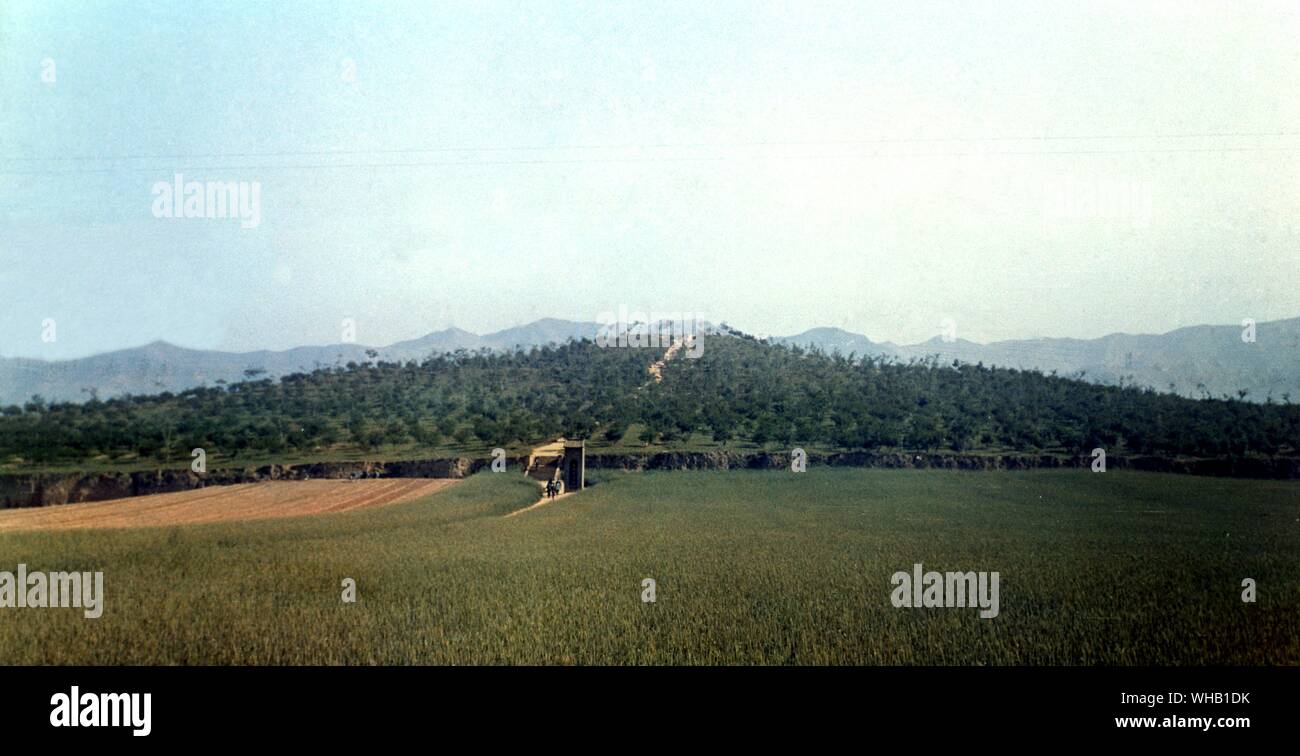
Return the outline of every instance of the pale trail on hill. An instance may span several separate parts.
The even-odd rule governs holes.
[[[1065,338],[1012,340],[980,344],[960,339],[945,343],[940,337],[909,346],[877,341],[837,328],[815,328],[793,336],[773,338],[774,343],[816,347],[846,355],[892,357],[902,362],[937,355],[945,365],[953,360],[1071,376],[1083,370],[1086,381],[1106,385],[1133,383],[1166,392],[1172,382],[1177,393],[1194,397],[1232,395],[1243,388],[1251,402],[1300,395],[1300,318],[1257,323],[1257,342],[1242,342],[1242,325],[1191,326],[1160,334],[1115,334],[1093,339]],[[83,402],[95,396],[104,400],[126,394],[147,395],[247,380],[249,371],[263,370],[262,377],[277,379],[291,373],[372,361],[367,346],[353,343],[240,353],[187,349],[156,341],[150,345],[67,360],[45,360],[0,356],[0,405],[22,404],[38,393],[48,401]],[[434,355],[486,348],[498,351],[598,337],[602,325],[545,319],[534,323],[482,336],[453,328],[376,349],[380,361],[419,361]]]
[[[667,362],[675,357],[683,347],[689,344],[691,336],[675,339],[665,352],[662,358],[651,365],[648,369],[651,379],[639,389],[643,389],[651,383],[662,383],[662,374]],[[544,494],[538,501],[527,507],[507,513],[504,517],[511,517],[538,508],[556,500],[569,496],[577,492],[565,491],[552,498]],[[562,442],[555,442],[547,447],[539,447],[530,457],[526,472],[533,468],[533,456]]]
[[[648,371],[654,383],[661,383],[663,378],[662,374],[667,362],[675,357],[682,348],[687,345],[692,337],[688,336],[683,338],[675,338],[664,354],[662,358],[649,366]]]

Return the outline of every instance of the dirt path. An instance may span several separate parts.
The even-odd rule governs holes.
[[[566,492],[560,494],[553,499],[549,498],[544,495],[535,503],[527,507],[513,511],[504,516],[508,518],[530,511],[570,496],[577,492]]]
[[[0,532],[168,526],[265,519],[333,513],[393,504],[417,499],[456,483],[453,479],[389,478],[391,479],[282,481],[242,484],[90,503],[31,508],[0,510]]]
[[[658,383],[662,382],[663,376],[662,374],[667,362],[675,357],[682,348],[687,345],[687,339],[683,338],[681,339],[674,339],[672,344],[668,348],[662,358],[651,365],[648,370],[654,383]]]

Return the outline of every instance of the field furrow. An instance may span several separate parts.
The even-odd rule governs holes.
[[[444,488],[455,481],[448,479],[409,478],[405,479],[280,481],[244,484],[84,504],[0,511],[0,532],[186,525],[335,513],[399,503],[422,497]]]

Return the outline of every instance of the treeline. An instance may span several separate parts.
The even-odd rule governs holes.
[[[1097,447],[1140,453],[1193,456],[1294,453],[1300,446],[1300,406],[1225,400],[1193,400],[1133,387],[1104,386],[1030,371],[931,361],[902,364],[886,359],[856,359],[793,347],[772,346],[741,334],[736,338],[712,339],[694,365],[672,364],[638,409],[651,434],[671,438],[705,428],[722,440],[742,436],[759,443],[818,445],[851,449],[893,448],[923,450],[997,449],[1086,453]]]
[[[302,453],[343,446],[365,451],[395,445],[479,447],[501,446],[567,435],[586,438],[604,419],[627,414],[636,388],[645,381],[648,366],[659,356],[649,350],[597,349],[590,341],[509,353],[467,352],[434,356],[420,363],[364,363],[288,375],[277,381],[265,379],[156,395],[47,405],[36,396],[24,406],[0,410],[0,461],[17,457],[27,461],[48,462],[130,454],[143,458],[175,460],[197,447],[223,455]]]
[[[510,353],[459,353],[432,357],[420,363],[367,363],[170,394],[48,405],[40,399],[0,410],[0,461],[53,462],[133,455],[141,459],[179,460],[196,446],[223,456],[308,454],[342,448],[365,451],[391,446],[479,448],[535,443],[563,435],[605,442],[643,442],[671,446],[704,435],[716,442],[851,449],[1060,451],[1085,454],[1094,448],[1150,454],[1201,456],[1294,453],[1300,446],[1300,406],[1221,400],[1192,400],[1130,387],[1109,387],[1027,371],[929,362],[903,364],[877,359],[862,360],[770,344],[733,332],[708,338],[700,358],[671,360],[660,383],[648,383],[647,367],[661,356],[661,349],[600,348],[586,341]],[[635,424],[637,438],[624,439]]]

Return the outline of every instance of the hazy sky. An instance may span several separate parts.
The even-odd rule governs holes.
[[[337,342],[343,318],[353,318],[360,343],[384,344],[454,325],[482,333],[546,316],[588,321],[616,308],[694,312],[761,334],[786,334],[828,324],[900,343],[928,339],[951,317],[963,339],[1082,336],[1300,316],[1300,7],[1295,3],[835,3],[264,3],[164,4],[3,0],[0,4],[0,355],[64,358],[164,339],[187,346],[239,350]],[[186,180],[258,182],[260,222],[253,229],[232,218],[156,218],[154,184]],[[54,320],[56,340],[41,340],[46,320]]]

